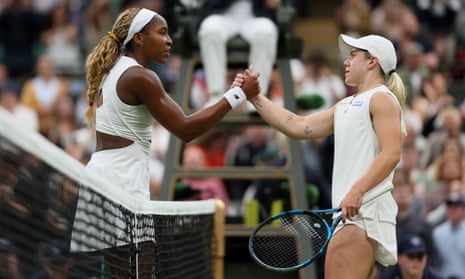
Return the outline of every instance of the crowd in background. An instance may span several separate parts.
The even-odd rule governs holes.
[[[407,90],[407,104],[403,112],[409,133],[404,141],[401,163],[396,171],[394,195],[399,207],[398,226],[400,235],[415,233],[424,237],[428,251],[428,263],[449,278],[465,278],[465,247],[462,240],[453,243],[449,250],[440,249],[445,239],[465,239],[465,161],[465,7],[465,1],[405,0],[341,0],[333,16],[341,32],[356,36],[372,33],[382,34],[394,42],[398,52],[398,72],[402,77]],[[0,106],[17,116],[26,129],[37,131],[85,164],[95,147],[94,132],[83,125],[83,113],[86,106],[85,59],[87,54],[110,28],[114,17],[121,9],[141,4],[166,16],[172,32],[177,31],[174,16],[174,1],[46,0],[5,0],[0,2]],[[217,128],[190,144],[182,164],[209,167],[226,166],[282,166],[289,160],[282,135],[267,126],[251,126],[231,129]],[[291,64],[295,92],[283,92],[279,79],[278,68],[274,69],[267,94],[276,102],[283,102],[282,94],[319,95],[324,101],[321,107],[328,107],[353,92],[351,88],[344,85],[340,70],[329,62],[335,59],[323,50],[308,46],[300,59],[294,59]],[[265,180],[253,181],[209,179],[203,181],[187,178],[183,182],[190,183],[201,192],[200,198],[221,197],[228,206],[227,214],[234,217],[240,210],[237,205],[253,189],[252,194],[268,204],[282,192],[282,181],[274,183]],[[332,137],[320,140],[302,142],[306,181],[318,188],[320,198],[312,204],[319,207],[330,207]],[[154,123],[152,142],[152,199],[156,199],[163,176],[169,134],[159,123]],[[169,92],[173,92],[178,77],[179,59],[174,53],[166,65],[153,65]],[[205,75],[200,71],[195,73],[192,83],[192,96],[203,95],[206,90]],[[213,191],[203,191],[206,182]],[[312,111],[303,110],[298,113],[308,113]]]

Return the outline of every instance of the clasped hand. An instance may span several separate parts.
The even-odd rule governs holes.
[[[247,97],[247,100],[251,100],[261,92],[261,89],[258,81],[259,73],[253,73],[253,67],[251,66],[247,69],[246,69],[244,73],[238,73],[235,78],[232,84],[231,83],[231,88],[234,87],[239,87],[243,90]]]

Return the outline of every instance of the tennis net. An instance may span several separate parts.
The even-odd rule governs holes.
[[[8,112],[0,108],[0,278],[60,278],[64,275],[68,278],[222,278],[224,247],[224,214],[221,201],[215,200],[181,202],[167,201],[148,201],[134,200],[100,178],[88,172],[82,164],[40,135],[22,129]]]

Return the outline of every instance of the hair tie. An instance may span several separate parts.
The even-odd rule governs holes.
[[[107,34],[109,35],[107,36],[110,36],[113,40],[119,44],[121,43],[119,39],[115,33],[111,31],[110,30]]]
[[[89,101],[88,104],[91,108],[92,107],[94,103],[92,102],[94,101]]]
[[[389,76],[392,75],[395,71],[395,69],[391,70],[388,74]]]

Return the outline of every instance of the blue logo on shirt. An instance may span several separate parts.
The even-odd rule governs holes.
[[[363,105],[363,100],[357,100],[353,102],[352,105],[352,106],[356,106],[359,107]]]

